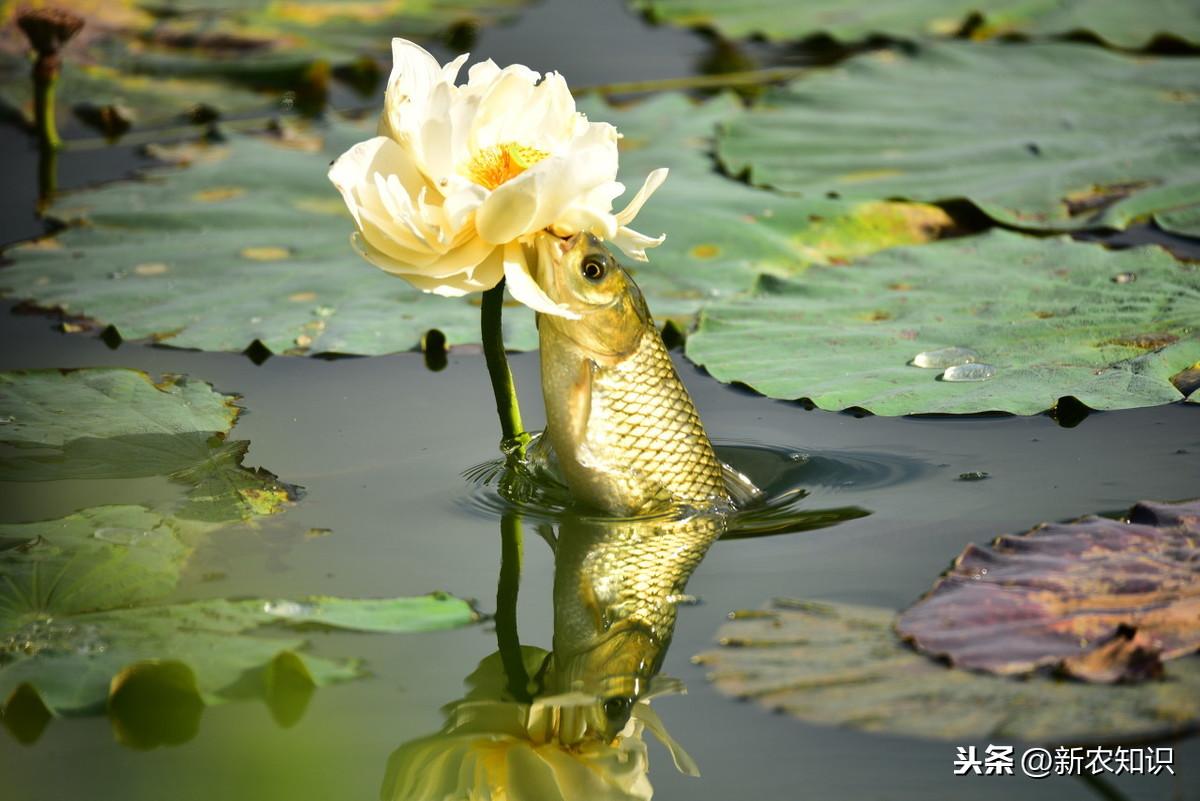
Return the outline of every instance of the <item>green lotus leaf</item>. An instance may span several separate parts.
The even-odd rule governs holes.
[[[430,40],[453,30],[469,31],[508,16],[524,4],[524,0],[290,0],[172,0],[149,2],[138,0],[55,0],[53,5],[75,11],[87,21],[83,33],[65,49],[64,76],[57,93],[64,107],[120,105],[130,110],[139,122],[162,122],[203,104],[229,114],[279,103],[283,89],[294,91],[292,101],[299,105],[324,97],[331,72],[368,91],[383,75],[375,59],[386,59],[392,36]],[[29,63],[25,56],[26,43],[11,22],[18,8],[39,3],[6,3],[0,15],[0,101],[30,117]]]
[[[1124,226],[1135,216],[1146,216],[1200,203],[1200,129],[1193,123],[1200,112],[1200,58],[1133,58],[1074,44],[937,44],[922,47],[911,56],[892,49],[863,56],[767,93],[763,106],[726,123],[718,142],[718,155],[731,174],[747,172],[752,183],[806,196],[834,195],[850,199],[904,198],[930,202],[966,198],[997,221],[1023,228],[1058,230]],[[1141,204],[1134,214],[1104,214],[1107,207],[1123,200]],[[1152,190],[1159,203],[1146,203]]]
[[[354,223],[325,174],[329,161],[372,133],[364,126],[335,122],[326,132],[324,147],[316,152],[289,147],[273,139],[237,135],[212,158],[196,158],[190,167],[158,170],[142,181],[122,183],[68,196],[50,212],[61,217],[86,220],[47,242],[8,251],[15,263],[0,272],[0,286],[43,305],[111,324],[127,339],[151,338],[181,347],[241,351],[257,340],[274,352],[331,352],[375,355],[414,348],[431,328],[442,330],[449,345],[479,341],[479,298],[447,299],[426,294],[364,262],[349,246]],[[536,346],[536,335],[531,314],[516,308],[505,315],[505,343],[520,350]]]
[[[1200,43],[1200,11],[1191,0],[1144,0],[1138,4],[1090,0],[1065,3],[1054,0],[993,0],[984,5],[970,0],[908,0],[904,2],[876,3],[865,0],[810,0],[800,4],[783,0],[630,0],[630,6],[650,14],[655,19],[680,25],[710,27],[727,37],[763,36],[773,40],[795,40],[822,33],[844,41],[858,41],[874,34],[908,37],[955,34],[969,30],[974,38],[1018,34],[1037,36],[1089,33],[1108,43],[1123,48],[1139,48],[1159,39]]]
[[[0,482],[37,482],[79,479],[131,479],[160,476],[185,489],[186,497],[166,511],[177,519],[190,521],[198,530],[211,525],[245,520],[275,513],[288,501],[291,491],[266,470],[250,470],[241,465],[249,442],[225,440],[239,412],[231,397],[219,394],[203,382],[169,376],[157,385],[141,371],[115,368],[97,368],[68,371],[52,370],[0,373],[0,420],[8,421],[0,427]]]
[[[870,607],[779,599],[756,611],[735,612],[716,636],[722,647],[696,656],[719,691],[813,723],[839,725],[874,732],[948,740],[1005,738],[1041,743],[1133,741],[1181,735],[1195,730],[1200,720],[1200,658],[1191,657],[1170,661],[1163,680],[1133,685],[1106,686],[1040,676],[1022,681],[946,667],[911,650],[892,632],[895,611]]]
[[[1170,379],[1200,359],[1200,274],[1156,247],[1114,251],[1064,238],[1034,238],[997,229],[983,235],[882,252],[847,267],[813,267],[799,281],[765,277],[752,296],[711,303],[687,344],[687,356],[723,382],[741,382],[772,398],[807,398],[824,410],[860,407],[881,415],[1002,411],[1027,415],[1050,409],[1064,396],[1073,396],[1095,410],[1128,408],[1180,401],[1185,396]],[[943,371],[910,364],[923,352],[942,368],[969,361],[993,368],[993,377],[972,381],[943,381]]]
[[[133,505],[88,509],[66,518],[0,527],[0,576],[0,702],[20,697],[19,688],[30,686],[53,715],[101,712],[121,683],[114,680],[133,666],[171,661],[185,666],[202,703],[212,704],[263,690],[246,676],[263,676],[281,653],[296,652],[305,642],[294,636],[272,636],[260,627],[301,624],[368,632],[405,632],[449,628],[473,622],[478,616],[468,603],[443,594],[411,598],[369,599],[313,598],[297,600],[212,600],[172,604],[160,602],[176,586],[190,550],[176,521]],[[360,675],[355,663],[295,654],[314,687]]]
[[[363,262],[348,245],[353,223],[324,174],[328,161],[371,132],[355,124],[333,123],[319,152],[298,151],[275,140],[236,135],[227,146],[189,151],[190,168],[153,171],[146,180],[70,194],[50,213],[79,222],[54,238],[8,251],[13,263],[0,272],[0,285],[19,297],[114,326],[127,339],[153,338],[173,345],[211,350],[243,350],[257,340],[274,352],[379,354],[414,348],[431,328],[443,331],[448,345],[479,342],[479,297],[449,299],[425,294]],[[888,246],[927,241],[952,224],[941,208],[916,204],[791,199],[743,185],[717,174],[709,150],[715,123],[741,113],[731,96],[697,106],[681,96],[666,96],[629,109],[609,109],[596,103],[583,105],[596,118],[612,119],[624,132],[623,176],[631,192],[655,166],[671,166],[672,175],[634,221],[639,231],[671,233],[666,245],[652,252],[650,263],[633,265],[653,311],[662,318],[689,318],[704,300],[749,290],[758,272],[792,276],[808,264],[833,262]],[[517,306],[505,314],[505,343],[512,349],[533,349],[537,341],[531,313]]]
[[[591,118],[612,122],[622,133],[620,178],[632,192],[652,169],[669,167],[668,179],[640,211],[632,227],[651,236],[667,233],[665,244],[648,251],[649,263],[625,263],[632,271],[658,319],[687,319],[706,301],[749,290],[760,273],[791,277],[810,265],[834,263],[888,247],[929,241],[953,226],[950,218],[937,206],[876,201],[846,202],[819,197],[798,199],[756,189],[717,172],[711,152],[717,126],[744,115],[740,102],[731,93],[697,104],[680,94],[667,94],[630,106],[613,108],[590,98],[579,106]]]

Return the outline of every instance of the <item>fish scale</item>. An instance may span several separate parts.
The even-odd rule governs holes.
[[[628,498],[632,511],[643,512],[670,504],[704,507],[727,499],[721,468],[691,400],[656,329],[649,327],[643,334],[636,351],[613,367],[596,365],[593,369],[591,404],[585,443],[590,451],[602,463],[621,464],[625,468],[618,477],[621,495]]]

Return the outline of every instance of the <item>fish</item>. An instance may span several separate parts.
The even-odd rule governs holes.
[[[546,245],[559,252],[538,257],[536,282],[553,301],[578,315],[578,319],[541,313],[537,317],[546,425],[541,440],[551,449],[563,480],[575,500],[611,516],[633,517],[681,508],[697,510],[729,509],[733,500],[726,482],[727,469],[719,461],[690,396],[678,374],[638,286],[599,238],[585,232]]]
[[[758,493],[748,479],[719,461],[691,397],[678,374],[637,283],[601,241],[587,232],[547,245],[558,250],[540,254],[535,279],[549,298],[578,317],[538,314],[543,396],[548,424],[533,448],[580,505],[601,514],[568,514],[559,527],[555,559],[553,648],[541,678],[550,693],[582,692],[600,701],[595,727],[600,737],[614,738],[652,689],[674,632],[678,604],[692,574],[711,546],[726,530],[727,516],[737,504]]]

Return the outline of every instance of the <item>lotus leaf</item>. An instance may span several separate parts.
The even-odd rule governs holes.
[[[243,350],[257,340],[274,352],[379,354],[412,349],[432,327],[443,331],[448,345],[479,341],[479,298],[448,299],[427,295],[363,262],[348,243],[354,225],[325,174],[328,162],[357,141],[371,136],[369,128],[336,122],[327,131],[324,148],[318,152],[294,149],[275,139],[237,136],[211,159],[196,158],[190,167],[163,169],[140,180],[68,196],[50,212],[69,219],[84,218],[86,223],[72,226],[46,245],[9,251],[16,262],[0,272],[0,285],[42,304],[113,325],[127,339],[153,338],[176,346],[215,350]],[[506,314],[506,343],[515,348],[532,348],[537,341],[531,314]]]
[[[32,3],[6,3],[0,15],[0,99],[11,107],[26,111],[30,100],[24,42],[10,22],[19,7],[49,4],[75,11],[86,19],[84,31],[64,53],[66,65],[58,96],[68,106],[120,104],[131,109],[141,121],[153,122],[185,112],[202,103],[227,113],[271,105],[272,97],[251,92],[248,87],[273,89],[276,102],[282,89],[294,90],[296,103],[324,95],[331,68],[368,88],[383,75],[374,57],[386,57],[391,36],[429,40],[457,27],[467,30],[501,19],[523,5],[523,0],[274,0],[171,0],[147,3],[135,0],[36,0]]]
[[[212,600],[172,604],[161,602],[175,587],[191,550],[177,521],[136,506],[110,506],[85,510],[63,519],[0,526],[0,686],[0,705],[27,703],[30,688],[54,716],[101,712],[121,686],[128,671],[150,665],[173,664],[172,678],[206,705],[270,690],[261,684],[278,671],[282,654],[314,687],[359,676],[356,663],[295,653],[305,642],[294,636],[268,636],[255,630],[271,624],[300,624],[372,632],[406,632],[455,627],[478,619],[470,604],[443,594],[411,598],[368,599],[312,598],[297,600]],[[260,682],[246,686],[247,676],[259,676]]]
[[[347,243],[353,224],[323,173],[328,160],[370,133],[365,127],[336,122],[328,129],[324,149],[314,154],[290,148],[278,140],[237,135],[230,145],[190,151],[190,168],[154,171],[144,180],[69,195],[51,210],[56,216],[80,221],[53,239],[9,251],[14,263],[0,272],[0,286],[37,303],[112,325],[127,339],[152,338],[174,345],[212,350],[241,350],[258,340],[274,352],[378,354],[413,348],[431,328],[443,331],[448,345],[479,342],[478,296],[454,300],[426,295],[362,262]],[[716,122],[740,111],[729,96],[696,107],[683,97],[668,96],[625,110],[586,106],[596,117],[611,118],[626,133],[623,165],[627,182],[640,181],[651,167],[669,165],[673,175],[643,211],[646,231],[670,230],[671,240],[636,271],[653,310],[662,318],[691,316],[704,299],[748,290],[759,271],[791,276],[808,264],[836,261],[891,245],[924,242],[951,225],[942,209],[916,204],[795,200],[751,188],[718,175],[707,150]],[[505,315],[505,343],[515,350],[537,346],[531,314],[517,307]]]
[[[1161,206],[1141,205],[1140,216],[1200,202],[1195,166],[1200,157],[1200,130],[1194,123],[1200,108],[1200,58],[1134,58],[1076,44],[944,44],[922,46],[909,56],[898,50],[875,51],[768,93],[759,109],[728,121],[718,141],[718,155],[731,174],[747,171],[752,183],[806,196],[834,195],[859,199],[904,198],[930,202],[966,198],[997,221],[1023,228],[1059,230],[1125,225],[1129,218],[1103,213],[1113,203],[1154,190]]]
[[[1179,505],[1137,504],[1124,522],[1091,516],[1068,524],[1045,524],[1021,535],[1000,537],[988,546],[970,545],[924,597],[899,616],[896,631],[919,650],[959,667],[1001,674],[1023,674],[1048,665],[1074,677],[1097,682],[1129,681],[1162,675],[1162,662],[1200,650],[1200,502]]]
[[[224,440],[239,412],[231,397],[219,394],[203,382],[169,376],[156,385],[145,373],[126,369],[98,368],[68,371],[52,370],[0,373],[0,419],[9,421],[0,428],[0,442],[9,447],[0,456],[0,481],[25,482],[77,479],[123,479],[162,476],[187,489],[187,500],[170,513],[199,527],[273,514],[288,500],[291,490],[265,470],[249,470],[241,465],[248,442]]]
[[[647,234],[667,233],[666,243],[650,252],[650,262],[630,265],[657,318],[687,319],[706,301],[751,289],[757,273],[791,277],[810,265],[834,263],[892,246],[930,241],[954,225],[944,211],[931,205],[872,201],[848,202],[817,198],[796,199],[762,191],[728,179],[716,170],[711,152],[716,126],[744,115],[739,101],[730,93],[698,104],[679,94],[666,94],[632,106],[612,108],[593,100],[580,105],[592,118],[610,121],[621,131],[621,176],[627,186],[637,186],[643,176],[656,167],[670,167],[669,178],[638,214],[637,224]]]
[[[909,649],[892,631],[895,613],[888,609],[780,599],[757,611],[735,612],[717,634],[721,648],[701,654],[694,660],[705,666],[717,690],[812,723],[841,725],[868,731],[957,741],[1011,739],[1056,744],[1133,741],[1181,735],[1195,730],[1200,719],[1200,658],[1190,657],[1170,662],[1161,681],[1115,687],[1040,676],[1022,681],[945,667]]]
[[[993,0],[985,5],[971,0],[909,0],[905,2],[879,3],[868,0],[810,0],[802,4],[781,0],[629,0],[633,7],[651,14],[653,18],[678,24],[714,28],[727,37],[761,35],[774,40],[797,39],[823,33],[844,41],[861,40],[872,34],[912,37],[927,35],[952,35],[969,30],[974,37],[1020,34],[1039,36],[1086,32],[1122,48],[1139,48],[1158,38],[1200,43],[1200,10],[1191,0],[1144,0],[1134,3],[1087,0],[1065,3],[1054,0]]]
[[[1200,359],[1200,274],[1155,246],[1116,251],[1064,238],[1038,239],[997,229],[984,235],[880,252],[848,267],[812,267],[800,281],[763,277],[754,295],[710,304],[687,344],[687,355],[721,381],[744,383],[773,398],[807,398],[824,410],[860,407],[881,415],[1002,411],[1026,415],[1049,409],[1063,396],[1072,396],[1093,409],[1131,408],[1183,400],[1171,377]],[[992,366],[994,377],[975,381],[944,381],[942,371],[911,365],[918,353],[966,348],[975,353],[960,359]]]

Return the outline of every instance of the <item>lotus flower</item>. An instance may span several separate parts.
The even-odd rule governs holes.
[[[586,230],[616,245],[632,258],[645,261],[645,249],[660,244],[664,237],[652,238],[628,228],[643,203],[666,178],[667,169],[654,170],[624,210],[613,214],[612,203],[625,189],[617,180],[617,130],[607,123],[591,122],[578,111],[564,79],[557,72],[543,76],[517,63],[502,69],[489,60],[471,66],[465,85],[455,85],[467,54],[443,66],[417,44],[398,38],[393,40],[393,65],[377,136],[354,146],[336,161],[328,173],[350,210],[358,227],[352,239],[359,253],[377,267],[400,276],[424,291],[452,297],[492,288],[504,277],[513,297],[538,311],[570,317],[577,315],[551,301],[533,280],[528,262],[537,258],[539,238],[564,237]]]

